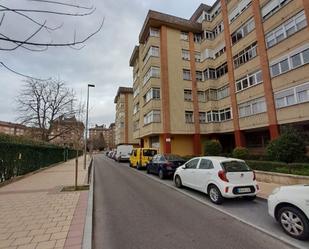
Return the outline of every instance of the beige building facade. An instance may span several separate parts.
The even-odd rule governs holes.
[[[140,145],[159,148],[161,152],[185,155],[198,155],[203,152],[202,145],[205,140],[214,138],[219,140],[227,152],[238,146],[247,147],[253,152],[259,153],[269,141],[278,137],[282,126],[292,124],[309,133],[309,34],[308,30],[309,14],[309,0],[217,0],[212,7],[202,3],[189,20],[154,11],[149,11],[139,36],[139,44],[133,51],[129,64],[133,69],[133,138],[142,140]]]
[[[132,118],[134,110],[133,109],[133,103],[132,105],[133,97],[133,89],[129,87],[119,87],[119,88],[115,97],[114,102],[116,105],[115,129],[115,145],[128,144],[136,145],[136,147],[139,143],[139,140],[135,139],[133,139],[133,125]]]

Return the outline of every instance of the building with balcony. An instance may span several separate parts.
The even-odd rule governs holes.
[[[119,87],[119,88],[115,97],[114,102],[116,105],[115,131],[115,145],[127,144],[138,145],[140,140],[133,139],[133,126],[132,117],[135,110],[132,103],[133,97],[133,89],[129,87]]]
[[[141,140],[141,145],[160,148],[161,152],[185,155],[198,155],[202,153],[202,144],[206,139],[219,139],[226,152],[237,146],[247,147],[253,152],[260,153],[269,141],[279,137],[281,127],[292,124],[307,133],[309,132],[309,36],[308,28],[309,14],[309,0],[217,0],[212,7],[202,3],[189,20],[150,10],[146,18],[139,36],[139,45],[134,48],[129,64],[133,69],[133,138]]]

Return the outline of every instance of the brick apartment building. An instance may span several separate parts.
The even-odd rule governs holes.
[[[21,124],[14,123],[2,121],[0,121],[0,133],[8,134],[9,135],[20,136],[24,136],[26,133],[27,127]]]
[[[248,147],[251,151],[257,153],[262,150],[269,141],[278,137],[281,127],[288,124],[294,125],[308,133],[309,127],[309,34],[308,26],[309,16],[309,0],[218,0],[211,7],[202,3],[189,20],[150,10],[147,16],[139,36],[139,45],[134,48],[129,64],[133,69],[133,139],[139,139],[144,146],[157,147],[163,152],[184,155],[192,154],[199,155],[202,151],[202,144],[206,139],[215,138],[220,140],[225,150],[229,151],[236,146]]]
[[[96,125],[95,126],[95,127],[89,129],[89,136],[90,140],[97,139],[98,139],[102,136],[103,137],[106,144],[107,148],[111,149],[115,148],[115,130],[114,128],[115,126],[113,122],[108,128],[104,124],[100,126]]]

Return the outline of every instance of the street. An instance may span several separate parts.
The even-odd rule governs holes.
[[[152,179],[137,171],[130,168],[125,164],[120,164],[101,155],[96,155],[94,159],[95,170],[94,189],[94,211],[93,244],[95,249],[107,249],[125,248],[132,249],[145,248],[149,249],[168,248],[186,249],[211,248],[229,249],[234,248],[281,248],[293,248],[286,244],[252,227],[245,224],[226,214],[200,202],[192,199],[166,185]],[[242,202],[238,205],[246,205]]]

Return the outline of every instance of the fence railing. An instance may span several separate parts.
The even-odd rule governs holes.
[[[71,149],[45,145],[30,145],[11,143],[4,142],[0,142],[0,183],[13,178],[19,176],[29,173],[48,166],[57,163],[71,159],[76,156],[76,150]],[[78,155],[82,155],[82,151],[78,151]]]

